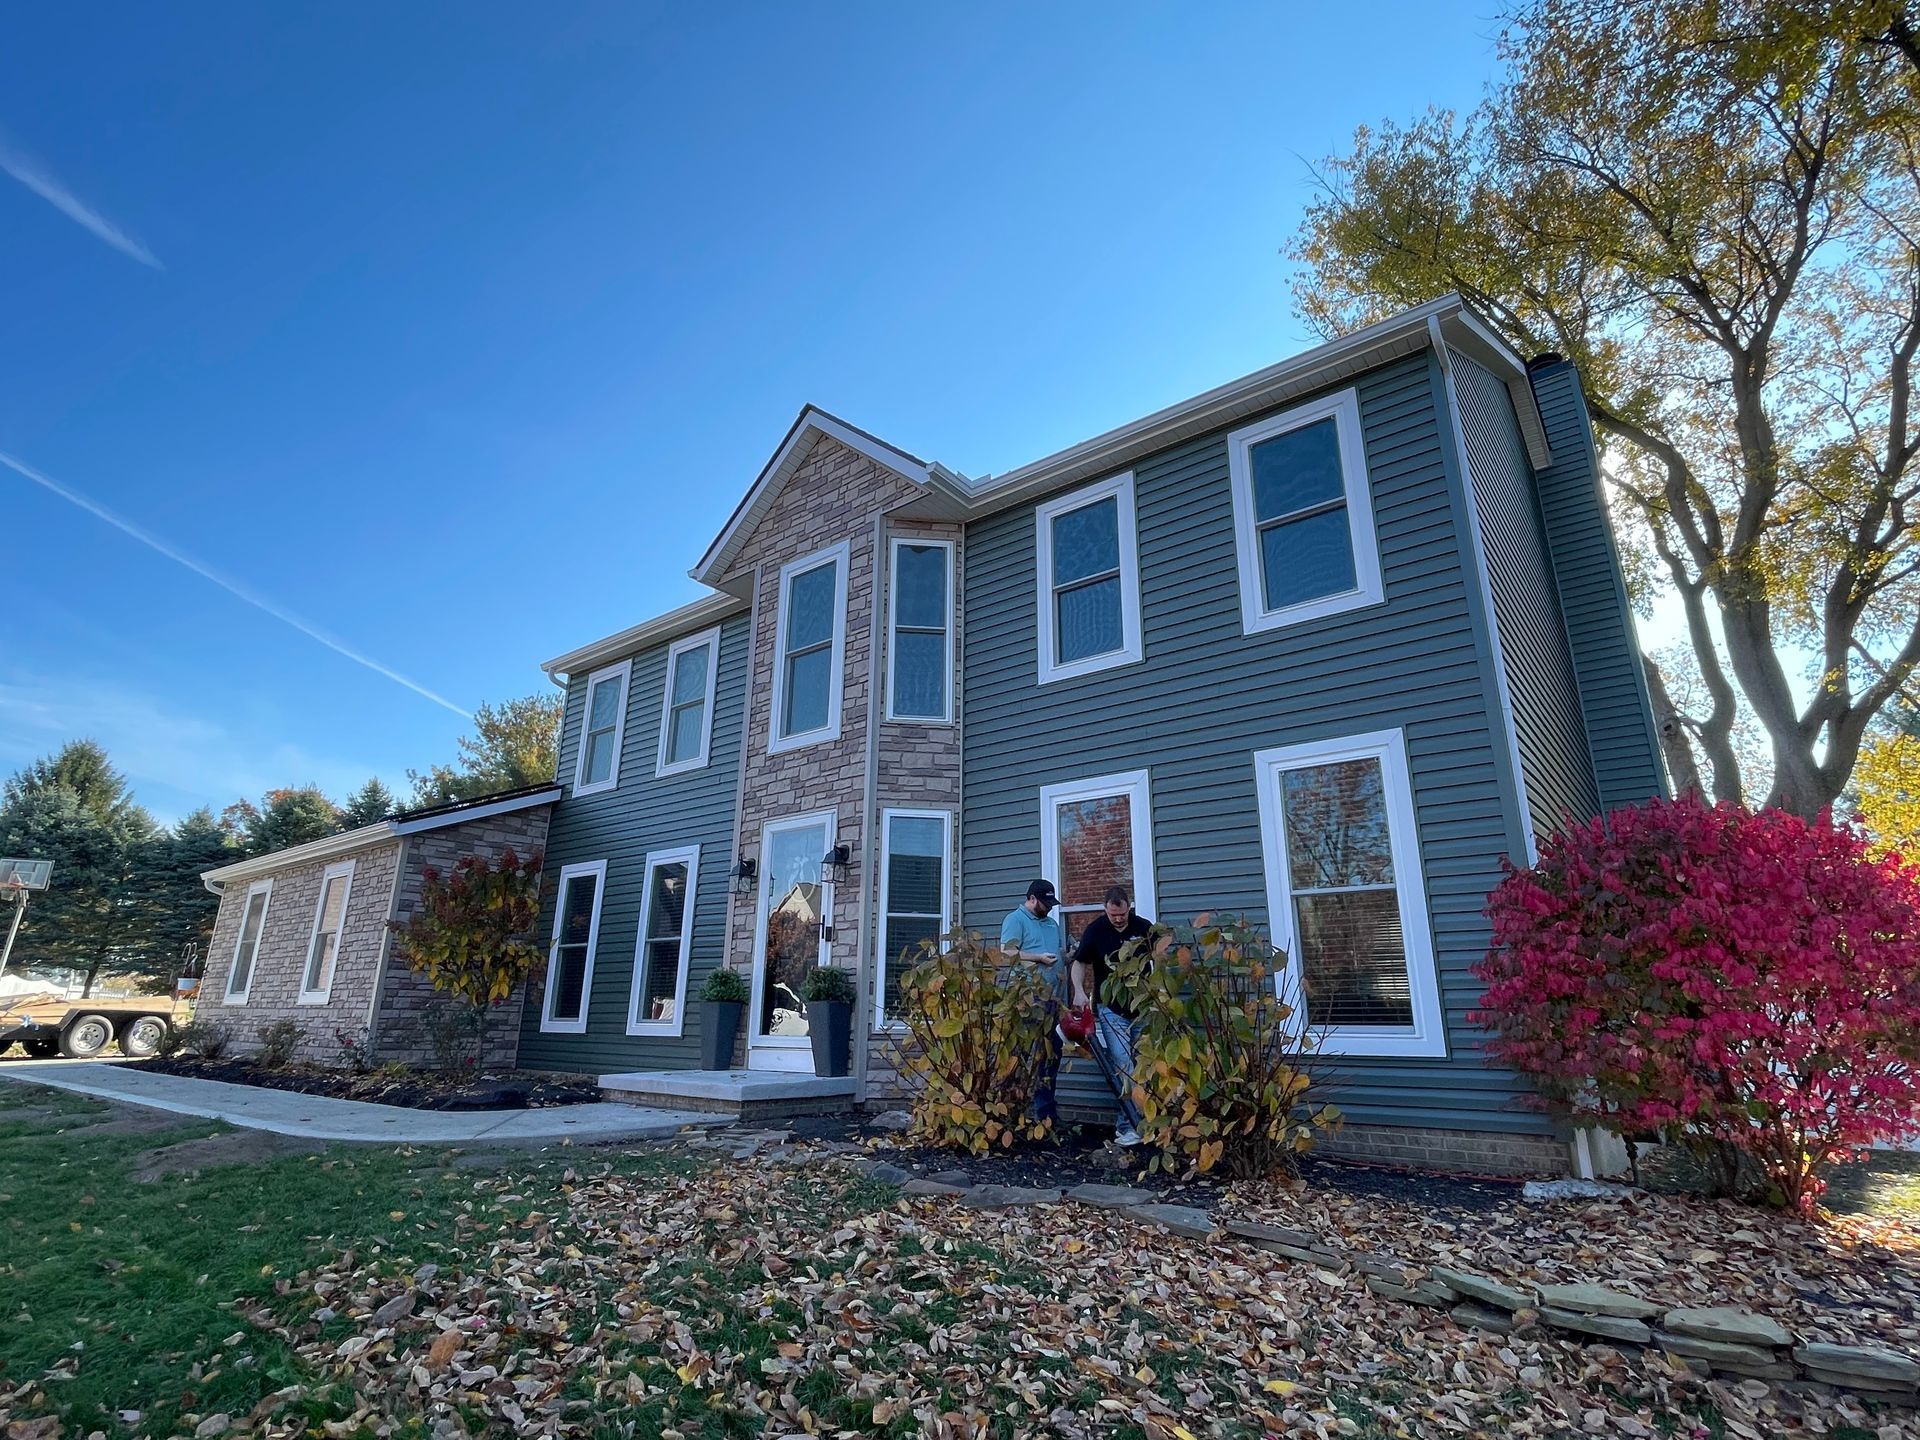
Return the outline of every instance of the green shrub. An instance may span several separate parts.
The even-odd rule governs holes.
[[[801,999],[806,1002],[851,1003],[855,1000],[855,986],[851,973],[837,966],[821,965],[809,970],[802,980],[800,988]]]
[[[181,1054],[191,1054],[206,1061],[218,1061],[230,1045],[230,1033],[223,1028],[198,1019],[177,1028],[170,1027],[167,1036],[163,1039],[159,1053],[169,1057]]]
[[[750,998],[750,990],[747,980],[737,971],[723,967],[714,970],[707,975],[698,993],[698,998],[705,1002],[747,1004]]]
[[[457,1002],[438,1004],[424,1015],[422,1025],[437,1068],[441,1070],[471,1070],[479,1068],[480,1046],[487,1022],[488,1010]]]
[[[1188,927],[1157,927],[1151,940],[1130,945],[1113,972],[1117,988],[1142,1022],[1134,1075],[1134,1097],[1143,1112],[1142,1139],[1158,1151],[1151,1167],[1202,1173],[1219,1170],[1237,1179],[1263,1178],[1287,1170],[1321,1133],[1339,1126],[1340,1113],[1319,1099],[1319,1083],[1311,1066],[1315,1037],[1295,1021],[1295,1009],[1278,994],[1276,981],[1287,962],[1258,929],[1240,919],[1213,920],[1202,914]]]
[[[932,940],[920,946],[920,960],[902,976],[900,986],[909,1039],[898,1046],[899,1072],[918,1089],[912,1105],[915,1136],[925,1141],[978,1154],[1047,1134],[1049,1124],[1028,1115],[1053,1023],[1051,991],[1031,966],[996,964],[997,949],[984,944],[979,934],[949,935],[944,952]]]
[[[284,1018],[270,1024],[264,1028],[256,1058],[260,1064],[269,1068],[283,1068],[291,1062],[296,1051],[305,1037],[299,1023],[289,1018]]]

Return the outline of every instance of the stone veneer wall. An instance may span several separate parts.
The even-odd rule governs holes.
[[[394,920],[403,924],[420,909],[426,869],[448,873],[462,856],[476,855],[495,862],[510,848],[523,858],[545,847],[552,805],[541,806],[472,820],[408,837],[394,909]],[[384,952],[385,974],[373,1023],[372,1045],[379,1059],[415,1064],[429,1063],[435,1058],[425,1025],[429,1013],[450,1003],[431,988],[424,977],[415,975],[391,945]],[[506,1068],[516,1064],[524,988],[520,987],[490,1015],[483,1048],[483,1062],[489,1066]]]
[[[876,803],[958,808],[959,754],[957,726],[894,725],[884,722],[884,695],[873,690],[884,683],[885,607],[876,579],[884,576],[887,538],[876,534],[876,518],[920,494],[917,488],[859,452],[821,437],[755,528],[724,584],[752,574],[755,620],[737,854],[758,860],[762,825],[772,820],[828,809],[836,813],[836,842],[849,845],[853,859],[848,879],[834,888],[831,963],[852,970],[873,946],[876,827],[865,803],[870,698],[882,726],[876,781]],[[844,541],[850,543],[839,738],[776,754],[768,754],[781,566]],[[758,896],[734,896],[726,944],[728,964],[751,975]],[[891,527],[894,533],[958,540],[960,527],[912,524]],[[871,1016],[871,963],[869,959],[867,1015]]]
[[[961,770],[960,724],[961,716],[960,658],[965,645],[959,596],[963,593],[965,554],[961,525],[889,519],[884,543],[889,559],[893,540],[934,539],[954,543],[953,673],[949,677],[953,722],[947,724],[887,720],[884,690],[877,713],[880,722],[876,780],[876,828],[880,811],[890,808],[945,810],[952,816],[952,852],[947,903],[955,923],[959,916],[959,885]],[[869,1034],[864,1097],[870,1102],[896,1100],[906,1093],[897,1070],[902,1031],[874,1026]],[[880,595],[877,652],[883,672],[885,668],[888,585]],[[872,866],[861,873],[872,882],[876,907],[884,855],[874,855]],[[880,984],[879,925],[876,917],[874,935],[873,985]],[[887,966],[897,965],[897,957],[887,956]]]
[[[275,872],[246,1002],[229,1004],[224,999],[251,881],[229,882],[222,896],[195,1018],[229,1033],[233,1054],[245,1055],[259,1048],[262,1031],[277,1020],[293,1019],[305,1034],[295,1059],[328,1064],[339,1063],[342,1057],[336,1030],[356,1036],[367,1024],[381,957],[385,952],[385,924],[402,842],[391,838],[362,849]],[[325,1003],[300,1003],[298,997],[316,916],[323,874],[329,866],[351,860],[354,866],[333,981]]]

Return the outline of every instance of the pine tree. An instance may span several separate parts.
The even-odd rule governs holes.
[[[372,824],[393,814],[397,807],[394,796],[377,777],[372,777],[348,800],[342,812],[342,824],[349,829]]]

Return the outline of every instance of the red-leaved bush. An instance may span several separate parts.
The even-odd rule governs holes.
[[[1756,813],[1690,796],[1616,811],[1550,838],[1532,868],[1511,869],[1490,900],[1494,947],[1475,971],[1488,985],[1476,1022],[1493,1031],[1488,1055],[1531,1077],[1544,1096],[1580,1122],[1627,1134],[1655,1133],[1703,1154],[1726,1189],[1757,1162],[1772,1202],[1808,1211],[1824,1187],[1821,1169],[1878,1141],[1920,1136],[1920,870],[1892,857],[1873,859],[1861,834],[1824,816],[1812,822],[1776,809]]]

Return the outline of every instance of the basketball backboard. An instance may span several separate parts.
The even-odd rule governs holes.
[[[14,858],[0,858],[0,889],[17,887],[32,891],[43,891],[48,888],[52,865],[50,860]]]

